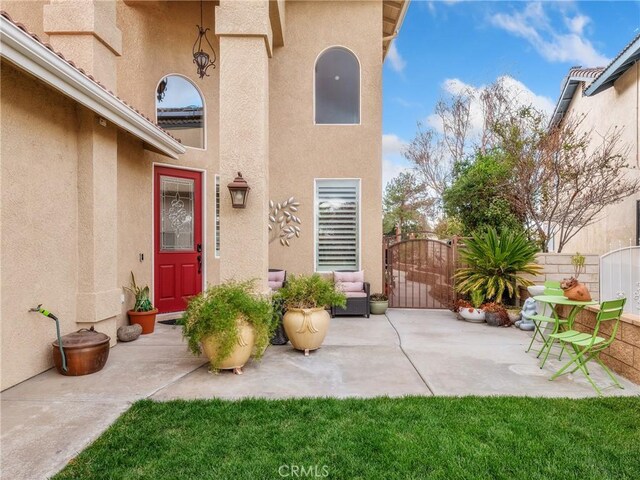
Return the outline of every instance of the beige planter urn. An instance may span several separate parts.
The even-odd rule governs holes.
[[[216,368],[220,370],[233,370],[234,373],[239,375],[243,373],[242,368],[248,361],[254,348],[255,342],[255,333],[253,327],[245,322],[241,322],[238,326],[239,332],[239,337],[236,346],[229,356],[220,363]],[[214,365],[218,355],[219,348],[218,339],[214,336],[208,336],[203,339],[201,343],[203,351],[209,359],[212,366]]]
[[[330,322],[330,315],[324,308],[298,309],[293,308],[286,311],[283,320],[285,331],[291,343],[295,349],[304,351],[306,357],[310,351],[318,349],[323,342],[327,334]]]

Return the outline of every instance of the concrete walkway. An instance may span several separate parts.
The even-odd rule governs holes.
[[[261,363],[252,363],[245,367],[245,375],[238,376],[225,372],[215,375],[209,373],[205,359],[191,357],[181,339],[180,329],[159,324],[154,334],[113,348],[106,366],[100,373],[82,377],[64,377],[51,370],[3,392],[1,396],[2,478],[15,480],[47,478],[55,473],[99,435],[134,401],[143,398],[166,400],[178,398],[240,398],[250,396],[273,398],[314,396],[355,397],[418,395],[524,395],[558,397],[582,397],[596,394],[580,374],[562,377],[552,383],[548,379],[561,363],[553,359],[541,370],[533,353],[524,354],[531,335],[513,328],[503,329],[457,321],[449,311],[393,310],[386,316],[334,319],[324,347],[307,357],[288,346],[269,347]],[[606,389],[605,395],[640,395],[640,387],[621,379],[626,390]],[[592,367],[594,379],[602,386],[609,383],[598,367]]]

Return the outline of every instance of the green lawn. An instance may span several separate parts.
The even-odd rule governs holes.
[[[211,401],[138,402],[95,442],[68,465],[55,479],[269,479],[290,478],[399,479],[517,478],[528,479],[637,479],[640,472],[640,397],[574,400],[503,397],[408,397],[400,399],[334,399]]]

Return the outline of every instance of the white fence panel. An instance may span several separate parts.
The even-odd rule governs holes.
[[[634,246],[620,249],[609,252],[601,257],[600,262],[600,301],[626,297],[627,301],[624,309],[625,313],[631,313],[636,315],[640,315],[640,246]]]

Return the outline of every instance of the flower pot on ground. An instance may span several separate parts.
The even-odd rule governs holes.
[[[518,307],[510,307],[506,308],[509,319],[511,323],[515,323],[517,321],[521,319],[521,311],[522,309]]]
[[[468,303],[460,308],[459,312],[463,319],[469,322],[474,323],[483,323],[485,320],[485,312],[481,308],[483,302],[485,297],[482,290],[475,290],[471,292],[471,304]]]
[[[149,298],[149,286],[140,287],[136,283],[133,272],[131,272],[131,280],[130,287],[123,287],[135,296],[135,303],[133,309],[129,310],[128,313],[130,324],[137,324],[141,326],[142,330],[141,334],[149,334],[154,332],[156,316],[158,312],[158,310],[154,308]]]
[[[275,328],[273,307],[270,298],[254,293],[254,282],[235,282],[231,281],[208,288],[190,300],[183,316],[178,323],[183,326],[183,335],[188,341],[188,347],[193,354],[198,355],[203,351],[208,357],[212,370],[231,369],[237,374],[242,374],[242,368],[253,354],[257,360],[263,355]]]
[[[373,293],[370,298],[370,314],[385,314],[388,307],[388,299],[387,295],[380,293]]]
[[[283,319],[284,329],[291,343],[295,349],[304,351],[306,355],[320,347],[326,336],[330,323],[330,316],[326,309],[332,305],[346,307],[346,295],[336,289],[333,282],[321,277],[318,273],[310,276],[291,276],[286,285],[275,294],[275,298],[282,302],[285,312]]]
[[[483,305],[483,309],[485,313],[485,319],[488,325],[493,326],[499,327],[504,326],[510,326],[511,324],[508,314],[505,308],[500,304],[491,302]]]

